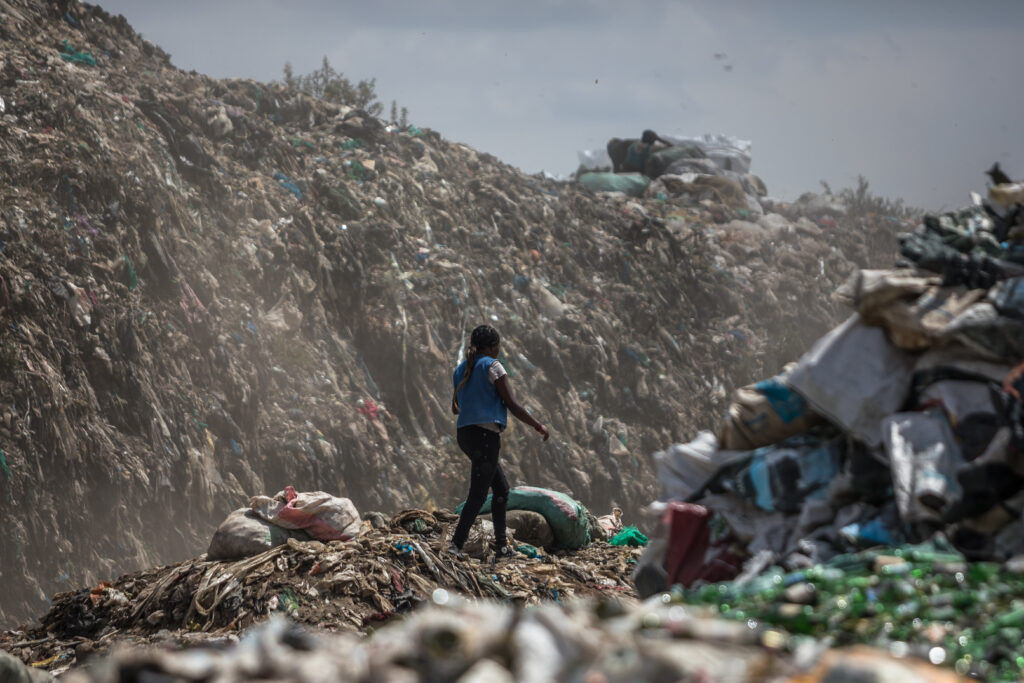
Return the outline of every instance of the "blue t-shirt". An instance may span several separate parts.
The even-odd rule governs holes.
[[[497,391],[489,375],[491,366],[498,361],[489,356],[481,356],[474,360],[473,370],[469,379],[457,395],[459,410],[457,425],[459,428],[471,425],[489,425],[496,424],[503,428],[507,423],[507,408]],[[463,360],[453,374],[453,389],[458,387],[465,375],[467,364]]]

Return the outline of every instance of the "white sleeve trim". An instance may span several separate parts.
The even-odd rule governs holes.
[[[489,381],[493,384],[502,377],[507,375],[508,373],[499,361],[495,360],[490,366],[489,371]]]

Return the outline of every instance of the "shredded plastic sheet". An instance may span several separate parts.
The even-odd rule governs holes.
[[[648,537],[641,532],[636,526],[627,526],[609,541],[610,544],[616,546],[625,546],[640,547],[648,544]]]

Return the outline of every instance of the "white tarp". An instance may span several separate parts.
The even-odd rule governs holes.
[[[787,377],[787,385],[802,395],[816,412],[827,417],[836,424],[870,446],[875,447],[882,443],[881,420],[901,409],[907,397],[916,357],[892,345],[887,338],[883,328],[865,326],[857,313],[816,342]]]

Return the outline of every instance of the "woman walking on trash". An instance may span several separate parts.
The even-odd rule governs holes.
[[[493,490],[492,511],[497,559],[505,559],[514,555],[506,540],[506,507],[510,488],[498,460],[501,434],[507,424],[507,411],[539,433],[545,442],[550,437],[547,428],[527,412],[513,397],[507,372],[496,358],[500,352],[500,335],[490,325],[480,325],[472,331],[464,361],[458,365],[453,374],[454,391],[451,411],[457,416],[457,444],[471,461],[470,489],[447,552],[460,559],[465,559],[462,549],[472,524],[486,499],[488,489]]]

